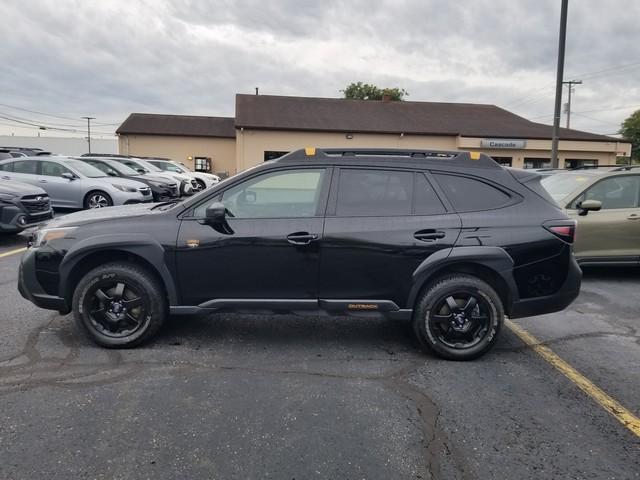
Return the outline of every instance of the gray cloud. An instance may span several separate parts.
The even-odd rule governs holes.
[[[150,1],[118,0],[99,2],[36,0],[28,2],[7,0],[3,2],[3,25],[12,25],[12,32],[4,35],[0,58],[4,70],[0,78],[1,103],[69,117],[92,115],[105,123],[121,121],[132,111],[214,115],[233,115],[235,92],[251,92],[258,85],[263,93],[289,95],[336,96],[347,83],[359,80],[408,89],[411,100],[493,103],[539,121],[550,122],[552,115],[560,2],[553,0],[497,1],[393,0],[367,1],[228,1],[182,0]],[[640,72],[639,34],[634,26],[640,15],[640,3],[632,0],[583,0],[570,3],[566,70],[567,76],[584,75],[584,84],[576,90],[572,127],[611,134],[633,109],[616,107],[640,104],[640,90],[635,80]],[[0,107],[0,112],[39,122],[66,123],[62,120]],[[0,118],[0,133],[21,130],[1,123],[12,123]],[[101,132],[115,127],[104,125]]]

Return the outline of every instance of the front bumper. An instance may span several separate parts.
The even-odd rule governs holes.
[[[0,232],[7,233],[12,233],[19,232],[27,228],[38,224],[53,218],[54,214],[52,208],[44,212],[31,213],[27,212],[15,205],[6,205],[0,208]]]
[[[36,275],[36,251],[33,249],[29,249],[23,254],[19,268],[18,291],[24,298],[30,301],[40,308],[56,310],[63,314],[69,313],[70,309],[65,299],[54,295],[47,294],[42,286],[38,281]]]
[[[582,272],[573,255],[571,255],[569,263],[569,269],[565,281],[560,289],[555,293],[551,295],[531,298],[515,301],[512,305],[509,314],[509,318],[519,318],[547,314],[563,310],[572,303],[579,294],[582,276]]]
[[[153,202],[153,196],[149,188],[147,196],[139,192],[128,192],[116,191],[109,194],[112,196],[113,204],[116,206],[123,205],[127,205],[140,203]]]

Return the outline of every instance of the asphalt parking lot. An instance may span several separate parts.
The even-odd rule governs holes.
[[[173,319],[154,342],[134,350],[108,351],[92,346],[76,329],[70,317],[39,309],[21,298],[16,289],[17,269],[25,237],[0,237],[0,479],[138,478],[266,478],[289,479],[328,478],[369,479],[627,479],[640,478],[640,438],[627,426],[506,327],[494,351],[471,363],[446,362],[420,352],[408,326],[398,321],[344,318],[282,317],[227,315]],[[563,313],[515,321],[516,327],[524,329],[636,417],[640,415],[640,269],[586,270],[581,297]]]

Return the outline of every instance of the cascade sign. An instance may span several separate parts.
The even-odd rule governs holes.
[[[508,149],[512,149],[525,148],[528,141],[518,139],[514,140],[510,139],[481,139],[481,147],[485,148]]]

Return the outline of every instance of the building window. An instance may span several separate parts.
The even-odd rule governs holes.
[[[202,172],[210,172],[211,170],[211,158],[209,157],[195,157],[194,160],[194,167],[195,171]]]
[[[572,168],[596,168],[598,165],[598,160],[594,159],[565,159],[565,168],[569,169]]]
[[[541,168],[551,168],[551,163],[550,159],[546,158],[538,158],[524,157],[524,169]]]
[[[492,156],[492,157],[496,162],[502,166],[509,167],[513,166],[512,165],[512,157],[500,157]]]
[[[264,161],[267,161],[279,158],[280,157],[289,153],[288,151],[264,151]]]

